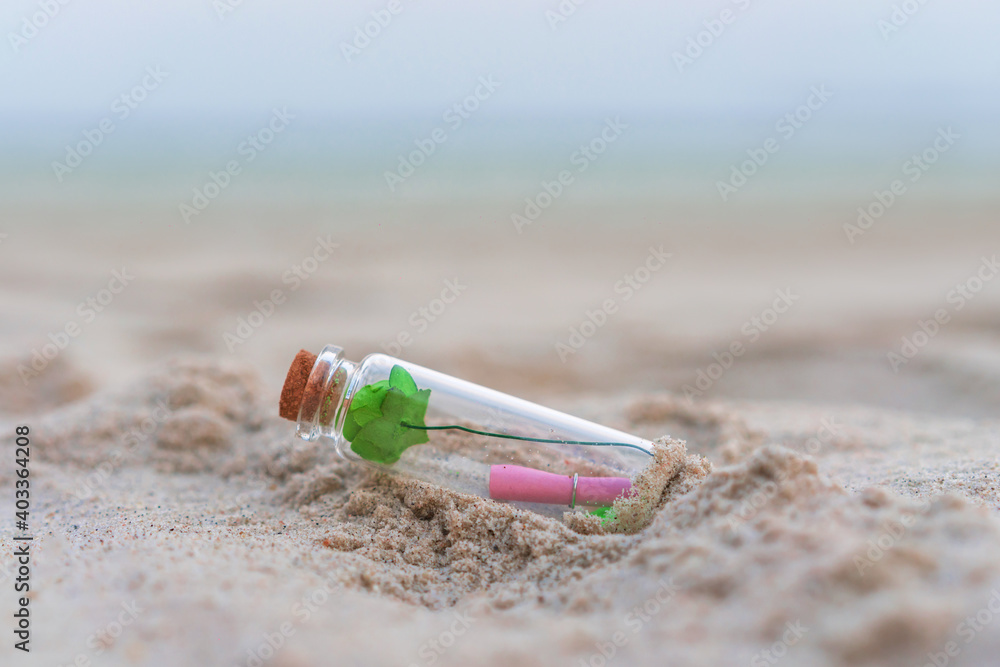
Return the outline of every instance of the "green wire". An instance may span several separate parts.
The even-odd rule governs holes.
[[[626,443],[607,442],[573,441],[550,439],[534,438],[481,431],[457,425],[439,426],[416,426],[404,422],[400,425],[408,428],[427,431],[440,430],[456,430],[488,437],[494,437],[513,440],[543,443],[591,446],[620,446],[635,449],[652,457],[652,453],[637,445]]]

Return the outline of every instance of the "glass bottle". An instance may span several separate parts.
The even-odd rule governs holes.
[[[295,358],[282,391],[280,415],[297,422],[297,434],[304,439],[328,438],[343,458],[492,500],[511,502],[553,516],[575,506],[594,508],[610,506],[617,497],[631,495],[631,478],[651,461],[652,442],[380,353],[368,355],[359,364],[344,359],[340,347],[327,345],[318,356],[302,350]]]

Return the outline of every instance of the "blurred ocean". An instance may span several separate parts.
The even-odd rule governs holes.
[[[266,108],[256,117],[180,120],[139,116],[115,122],[115,128],[59,182],[53,163],[67,163],[67,150],[85,140],[84,131],[97,128],[102,116],[81,122],[79,116],[9,119],[4,126],[17,129],[0,134],[0,195],[9,211],[77,206],[139,205],[147,212],[176,210],[232,160],[240,161],[241,170],[198,218],[203,223],[228,205],[262,203],[303,207],[389,205],[404,202],[498,205],[516,211],[562,170],[571,170],[575,179],[553,206],[626,203],[677,206],[721,213],[746,204],[766,203],[849,206],[862,204],[900,175],[903,163],[931,146],[939,128],[951,128],[961,138],[907,190],[906,199],[980,208],[998,202],[997,178],[1000,173],[1000,132],[992,116],[909,115],[902,119],[840,114],[836,95],[788,138],[775,125],[797,102],[766,112],[720,115],[638,116],[607,114],[588,117],[512,119],[473,116],[455,130],[440,116],[342,120],[311,117],[289,108],[295,119],[249,162],[245,140],[266,126],[272,112]],[[717,187],[771,137],[779,147],[725,203]],[[571,160],[579,149],[600,135],[605,119],[617,117],[628,128],[581,172]],[[437,127],[447,136],[411,174],[390,189],[385,174],[398,171],[401,159],[424,145]]]

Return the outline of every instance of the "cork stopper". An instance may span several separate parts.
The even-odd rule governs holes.
[[[279,405],[279,416],[292,421],[298,420],[300,410],[309,380],[310,375],[317,359],[316,355],[304,350],[300,350],[294,359],[290,367],[284,384],[281,393]]]

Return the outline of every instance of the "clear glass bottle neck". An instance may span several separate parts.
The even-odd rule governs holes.
[[[343,402],[349,386],[357,367],[356,363],[347,360],[342,357],[342,348],[328,344],[319,354],[307,381],[300,408],[296,431],[298,436],[311,441],[322,435],[330,437],[335,436]]]

